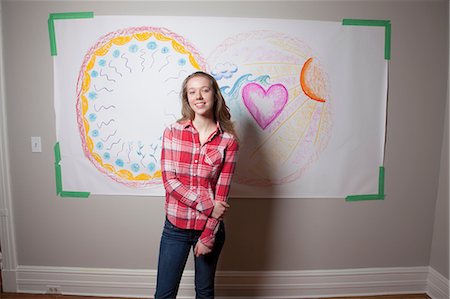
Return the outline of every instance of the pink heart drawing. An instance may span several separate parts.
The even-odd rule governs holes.
[[[288,92],[285,86],[281,84],[277,84],[271,85],[267,91],[260,85],[256,83],[249,83],[242,89],[242,95],[244,103],[250,113],[262,129],[265,129],[269,124],[273,122],[282,111],[288,100]]]

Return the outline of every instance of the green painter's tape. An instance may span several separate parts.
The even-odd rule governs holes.
[[[48,21],[48,28],[49,34],[50,46],[51,56],[56,56],[57,54],[56,42],[54,24],[53,19],[49,18]]]
[[[391,56],[390,51],[391,53],[391,24],[389,23],[385,25],[385,58],[386,60],[390,60]]]
[[[353,201],[358,201],[375,200],[380,200],[384,199],[384,195],[374,194],[369,194],[365,195],[357,195],[347,196],[345,200],[350,202]]]
[[[57,163],[55,163],[55,168],[56,186],[56,194],[59,195],[62,193],[62,181],[61,170],[61,166]]]
[[[92,18],[94,17],[94,13],[92,12],[68,12],[64,13],[53,13],[48,16],[54,20],[57,19],[73,19],[88,18]]]
[[[376,200],[384,200],[385,198],[384,190],[384,186],[385,170],[383,166],[380,166],[379,171],[378,192],[378,194],[372,194],[354,195],[350,195],[346,197],[346,201],[355,201]]]
[[[82,192],[66,191],[62,191],[61,193],[61,197],[70,197],[85,198],[89,197],[90,193],[91,192]]]
[[[384,168],[382,165],[379,169],[379,176],[378,193],[379,195],[383,195],[383,200],[384,198]]]
[[[355,19],[343,19],[343,25],[363,26],[387,26],[385,25],[391,22],[387,20],[375,20]]]
[[[61,19],[72,19],[89,18],[93,18],[95,13],[91,12],[69,12],[67,13],[55,13],[49,14],[48,25],[49,36],[50,44],[50,48],[51,56],[56,56],[57,54],[56,40],[55,33],[54,20]]]
[[[85,198],[89,197],[90,193],[90,192],[67,191],[63,191],[62,184],[62,172],[60,163],[61,159],[60,148],[59,142],[57,142],[54,146],[55,162],[56,192],[58,196],[65,197],[72,197]]]
[[[359,26],[376,26],[385,27],[385,58],[386,60],[390,60],[391,41],[391,24],[389,20],[374,20],[354,19],[343,19],[342,25]]]
[[[59,142],[57,142],[54,147],[55,160],[55,164],[56,163],[60,164],[59,163],[61,160],[60,147]]]

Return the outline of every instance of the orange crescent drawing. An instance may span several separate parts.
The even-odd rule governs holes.
[[[302,89],[307,96],[313,100],[320,102],[326,102],[326,99],[323,98],[317,95],[307,84],[306,80],[307,74],[311,67],[311,65],[313,58],[309,58],[304,64],[301,71],[300,76],[300,82]]]

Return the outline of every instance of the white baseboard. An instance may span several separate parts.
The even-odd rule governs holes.
[[[221,271],[216,274],[216,298],[317,298],[327,296],[346,296],[388,294],[426,293],[429,280],[433,285],[433,289],[440,290],[439,275],[434,274],[430,275],[429,267],[406,267],[402,268],[378,268],[333,270],[293,271],[268,271],[260,272],[238,271]],[[17,292],[26,293],[46,293],[51,288],[63,294],[127,297],[153,298],[156,279],[156,270],[136,270],[114,269],[53,267],[19,266],[16,271],[17,283]],[[178,298],[194,298],[195,293],[193,287],[194,275],[193,271],[185,271],[180,287]]]
[[[449,279],[447,279],[437,271],[430,267],[428,278],[427,289],[427,294],[433,299],[446,299],[450,298],[449,289]]]

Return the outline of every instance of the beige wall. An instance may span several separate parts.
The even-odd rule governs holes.
[[[447,102],[447,105],[445,123],[445,131],[443,137],[443,141],[441,157],[441,165],[439,185],[438,199],[436,204],[435,219],[434,225],[432,247],[430,265],[437,271],[443,275],[448,279],[449,277],[449,196],[449,121],[449,107]]]
[[[56,141],[53,102],[53,69],[49,46],[47,24],[48,14],[53,12],[94,11],[96,15],[196,15],[289,18],[340,21],[344,18],[389,19],[392,23],[392,48],[389,79],[388,127],[387,131],[385,200],[349,203],[341,199],[231,199],[232,208],[227,219],[227,241],[219,267],[224,270],[293,270],[425,266],[429,265],[439,181],[448,65],[448,2],[444,1],[370,1],[292,2],[131,2],[7,1],[3,3],[3,15],[6,104],[17,256],[19,265],[152,269],[156,268],[158,245],[163,219],[163,199],[125,196],[92,196],[88,199],[58,198],[55,194],[54,158],[52,148]],[[30,136],[42,136],[43,153],[30,153]]]

